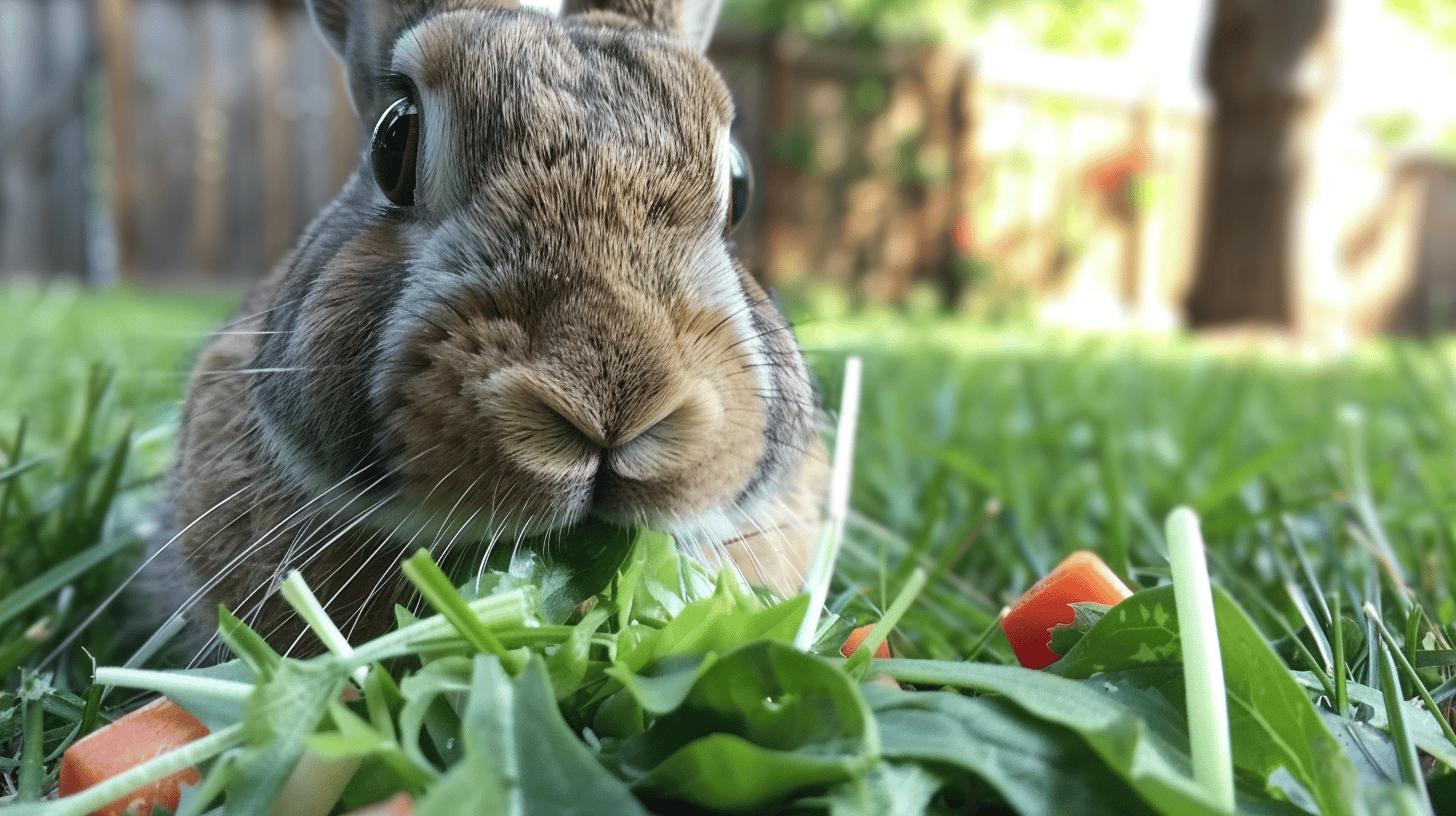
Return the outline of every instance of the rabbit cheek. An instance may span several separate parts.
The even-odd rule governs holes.
[[[453,505],[492,508],[498,522],[520,524],[551,509],[532,500],[558,493],[559,484],[548,475],[514,467],[500,431],[482,422],[479,388],[513,365],[527,345],[525,335],[517,324],[502,320],[477,320],[466,324],[447,311],[436,316],[429,328],[421,332],[404,357],[404,367],[414,372],[396,383],[384,423],[403,470],[419,498],[430,497]]]

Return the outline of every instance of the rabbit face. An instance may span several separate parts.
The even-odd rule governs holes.
[[[265,439],[297,476],[321,485],[357,472],[370,488],[449,508],[499,528],[541,533],[591,517],[679,530],[751,508],[781,485],[813,438],[816,410],[807,374],[788,327],[759,287],[728,252],[733,200],[730,98],[718,74],[689,44],[621,13],[595,12],[562,20],[535,12],[495,8],[429,13],[399,29],[372,81],[351,77],[362,120],[384,116],[358,175],[293,257],[259,350],[253,392]]]

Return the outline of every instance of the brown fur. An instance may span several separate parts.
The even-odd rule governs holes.
[[[251,617],[271,642],[287,646],[298,632],[271,593],[288,569],[300,569],[333,615],[362,637],[389,626],[395,562],[418,545],[441,556],[559,529],[588,517],[669,527],[689,545],[716,544],[754,582],[792,590],[816,537],[823,469],[812,390],[791,334],[763,291],[726,252],[723,147],[733,108],[721,79],[699,53],[716,7],[696,0],[592,2],[593,11],[561,21],[496,2],[315,0],[320,26],[346,60],[364,128],[392,99],[379,77],[402,70],[417,89],[424,122],[418,203],[408,209],[388,208],[363,166],[282,267],[252,294],[240,319],[203,350],[184,414],[173,513],[186,568],[208,586],[204,607],[220,601]]]

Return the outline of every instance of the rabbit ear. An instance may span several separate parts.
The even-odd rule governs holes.
[[[356,109],[369,125],[389,100],[378,99],[380,77],[388,73],[393,42],[410,28],[434,13],[463,10],[517,8],[519,0],[307,0],[307,4],[320,31],[345,63],[352,98]]]
[[[562,11],[567,15],[596,10],[611,11],[636,20],[651,29],[680,36],[691,46],[701,52],[706,50],[716,25],[723,0],[567,0]]]
[[[308,0],[308,7],[319,30],[338,53],[343,54],[345,50],[350,17],[353,10],[354,0]]]

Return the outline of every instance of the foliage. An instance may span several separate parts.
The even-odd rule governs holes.
[[[203,673],[103,670],[99,683],[167,692],[199,714],[214,732],[180,759],[203,764],[204,782],[182,805],[193,815],[224,798],[229,809],[262,808],[285,783],[296,759],[361,768],[331,793],[340,812],[405,789],[424,812],[670,812],[686,804],[722,812],[1209,812],[1192,779],[1176,618],[1158,519],[1182,502],[1198,508],[1207,534],[1228,692],[1240,813],[1420,812],[1422,780],[1438,813],[1452,794],[1456,744],[1422,698],[1446,704],[1456,693],[1446,677],[1456,663],[1456,532],[1446,520],[1455,506],[1456,358],[1449,347],[1383,343],[1332,365],[1214,353],[1194,342],[1095,339],[1022,329],[993,331],[885,312],[801,324],[799,333],[830,394],[845,352],[868,354],[851,527],[830,606],[839,616],[807,654],[790,647],[805,598],[766,599],[679,557],[665,536],[598,529],[548,562],[531,558],[460,591],[419,562],[408,573],[441,616],[402,623],[399,632],[305,661],[281,659],[225,616],[226,640],[240,661]],[[155,488],[152,457],[113,459],[126,428],[116,409],[166,419],[131,378],[156,350],[142,346],[137,359],[113,358],[112,395],[88,413],[35,420],[55,430],[29,450],[49,463],[21,474],[28,500],[0,530],[101,528],[83,538],[0,539],[2,599],[33,598],[0,626],[0,655],[47,615],[71,627],[128,574],[127,541]],[[82,632],[61,671],[6,675],[0,700],[0,792],[29,802],[49,790],[62,748],[139,700],[89,683],[79,646],[120,664],[134,651],[109,630]],[[999,609],[1071,549],[1098,549],[1140,592],[1122,605],[1082,620],[1063,660],[1047,673],[1015,668],[993,622]],[[861,666],[836,655],[846,627],[881,618],[923,573],[930,581],[895,627],[896,659]],[[85,503],[36,511],[72,462],[84,462]],[[42,295],[34,312],[105,314],[108,299]],[[30,381],[3,404],[4,412],[43,414],[52,389]],[[78,331],[45,349],[63,361],[94,340]],[[122,298],[130,322],[147,325],[146,303]],[[41,578],[79,552],[103,555]],[[27,651],[14,664],[36,666],[43,652]],[[348,682],[360,685],[358,700],[335,693]],[[886,688],[873,677],[894,675],[906,688]],[[7,438],[0,471],[17,464]],[[160,357],[183,360],[188,339]],[[17,553],[37,562],[11,574]],[[36,377],[44,359],[17,362]],[[65,813],[66,802],[31,809]]]
[[[1386,6],[1409,21],[1418,28],[1428,33],[1444,44],[1456,45],[1456,3],[1451,0],[1385,0]]]
[[[965,37],[993,22],[1005,21],[1025,32],[1035,42],[1055,50],[1081,52],[1116,52],[1127,46],[1144,0],[905,0],[730,0],[725,13],[762,29],[773,31],[793,30],[814,36],[838,35],[861,39],[944,39]]]

